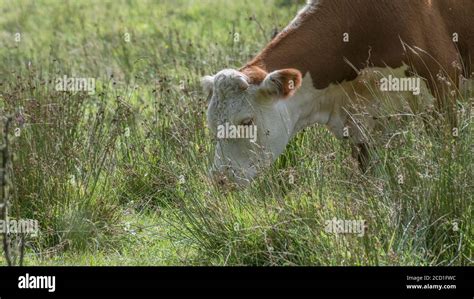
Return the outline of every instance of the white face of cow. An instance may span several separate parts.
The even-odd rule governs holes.
[[[291,69],[279,70],[266,75],[265,79],[258,84],[251,84],[249,78],[244,74],[238,71],[230,69],[225,69],[213,76],[205,76],[202,81],[204,90],[212,94],[207,113],[208,126],[216,140],[214,163],[211,170],[213,177],[219,184],[234,183],[242,186],[248,184],[261,169],[271,164],[283,151],[293,133],[294,125],[285,104],[287,98],[291,96],[301,84],[301,72]]]

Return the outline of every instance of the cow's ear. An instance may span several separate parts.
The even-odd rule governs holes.
[[[208,94],[212,91],[214,79],[214,76],[205,76],[201,78],[201,83],[203,90],[206,94]]]
[[[260,87],[261,91],[268,95],[272,97],[285,98],[292,96],[301,85],[302,81],[302,77],[301,72],[295,69],[282,69],[269,73],[262,82]]]

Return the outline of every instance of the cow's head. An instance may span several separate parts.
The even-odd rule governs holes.
[[[233,69],[225,69],[212,76],[205,76],[202,80],[203,87],[210,97],[210,101],[207,114],[208,125],[216,141],[214,162],[211,170],[213,178],[220,184],[235,183],[242,186],[248,184],[261,169],[271,164],[283,151],[292,136],[294,128],[285,103],[301,85],[301,73],[294,69],[284,69],[268,73],[259,68],[252,69],[254,70],[241,72]],[[240,133],[251,132],[257,132],[254,134],[236,136],[232,134],[232,128]]]

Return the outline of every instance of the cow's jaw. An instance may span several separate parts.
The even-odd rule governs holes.
[[[293,107],[283,103],[283,101],[279,101],[275,103],[266,102],[259,102],[253,103],[257,135],[256,141],[254,142],[248,139],[226,139],[218,140],[216,146],[213,167],[214,176],[218,182],[228,182],[235,183],[240,186],[248,185],[257,174],[267,167],[282,153],[293,134],[296,121],[294,111],[291,110]]]

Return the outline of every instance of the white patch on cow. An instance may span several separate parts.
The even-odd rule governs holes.
[[[293,137],[297,132],[313,124],[325,124],[328,122],[331,112],[332,107],[331,98],[324,96],[328,89],[320,90],[315,89],[312,82],[311,74],[307,73],[304,77],[301,86],[292,97],[284,100],[280,100],[276,105],[277,109],[285,112],[288,116],[289,136]]]
[[[323,89],[315,89],[312,83],[311,75],[307,73],[304,77],[302,86],[292,98],[279,102],[278,105],[285,107],[279,109],[287,109],[293,124],[291,136],[295,135],[298,131],[314,124],[324,124],[338,138],[344,138],[345,128],[350,128],[351,132],[349,137],[357,143],[366,141],[361,126],[370,131],[377,123],[373,120],[381,117],[380,113],[416,113],[433,104],[434,100],[429,91],[424,80],[420,79],[420,92],[414,95],[412,91],[408,90],[401,92],[385,92],[379,88],[381,78],[404,78],[408,66],[404,65],[395,69],[389,67],[385,68],[374,67],[362,70],[360,75],[354,80],[331,85]],[[406,107],[407,102],[411,107]]]

